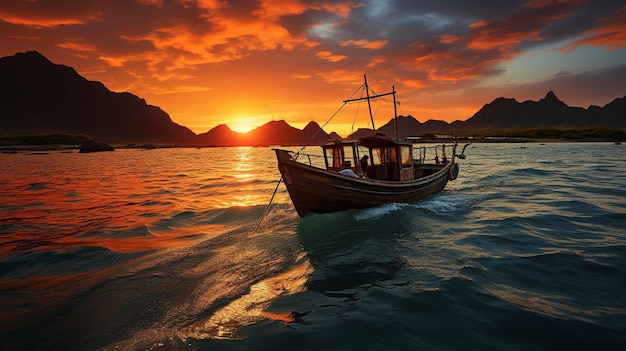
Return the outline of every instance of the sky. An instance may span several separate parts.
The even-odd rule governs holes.
[[[616,98],[626,96],[626,2],[617,0],[394,0],[319,1],[315,0],[3,0],[0,4],[0,57],[33,50],[38,51],[54,63],[70,66],[87,79],[101,82],[112,91],[133,93],[167,112],[173,121],[201,134],[222,123],[241,133],[271,121],[284,120],[294,127],[303,128],[310,121],[317,121],[328,132],[335,131],[344,136],[361,127],[371,128],[366,104],[351,103],[342,108],[343,100],[353,97],[366,75],[370,87],[379,94],[396,89],[398,115],[411,115],[421,122],[431,119],[449,121],[468,119],[484,105],[499,97],[538,101],[550,90],[569,106],[603,106]],[[380,127],[393,117],[393,103],[385,97],[372,103],[375,127]]]

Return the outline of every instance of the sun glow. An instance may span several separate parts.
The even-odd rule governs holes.
[[[257,127],[258,118],[252,117],[242,117],[238,118],[232,119],[226,122],[230,129],[236,132],[242,133],[246,133]]]

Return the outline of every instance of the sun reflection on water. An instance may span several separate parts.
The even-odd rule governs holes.
[[[240,328],[253,324],[264,318],[276,320],[288,323],[293,322],[293,318],[290,313],[282,313],[266,311],[272,301],[280,296],[296,294],[305,290],[305,284],[314,270],[308,259],[285,272],[265,279],[251,286],[248,293],[233,301],[224,307],[218,310],[207,319],[195,323],[181,332],[183,340],[190,337],[198,339],[240,339],[237,333]]]
[[[257,149],[252,147],[237,147],[232,154],[231,158],[221,160],[227,173],[224,178],[224,192],[219,187],[208,201],[218,208],[243,207],[261,205],[265,205],[268,200],[268,195],[271,191],[268,185],[267,179],[259,179],[259,169],[268,166],[266,158],[260,158],[255,156]]]

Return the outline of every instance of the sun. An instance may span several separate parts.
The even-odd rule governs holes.
[[[255,126],[256,118],[250,117],[244,117],[240,118],[231,119],[226,123],[230,129],[236,132],[242,133],[246,133],[257,127]]]

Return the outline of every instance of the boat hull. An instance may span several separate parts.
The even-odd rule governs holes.
[[[341,174],[300,163],[292,160],[288,151],[276,149],[278,167],[296,210],[301,217],[315,213],[320,214],[348,210],[374,207],[389,203],[407,203],[417,201],[444,189],[448,181],[455,178],[454,171],[458,171],[458,167],[452,162],[439,166],[440,170],[429,176],[411,181],[403,182],[353,178]]]

